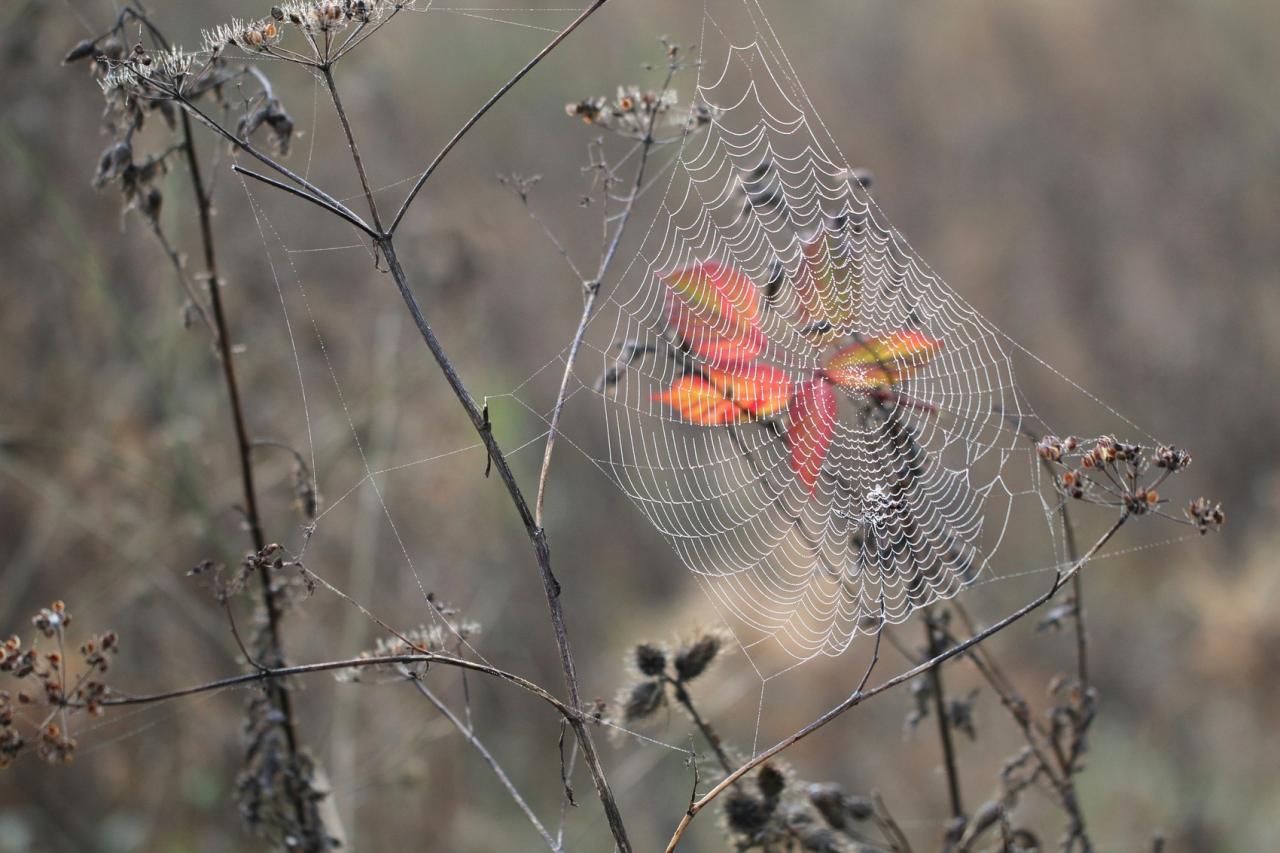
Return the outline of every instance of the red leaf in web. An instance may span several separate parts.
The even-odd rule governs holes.
[[[788,406],[788,419],[787,440],[792,470],[805,486],[809,494],[814,493],[819,473],[835,432],[837,412],[835,391],[832,385],[821,377],[815,377],[798,384]]]
[[[661,279],[667,286],[666,309],[670,326],[695,356],[712,369],[725,370],[750,364],[764,348],[766,340],[760,326],[760,301],[755,283],[735,268],[713,260],[681,268]]]

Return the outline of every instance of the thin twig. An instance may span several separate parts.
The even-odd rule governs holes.
[[[290,677],[339,670],[381,666],[420,664],[436,664],[464,669],[488,675],[519,687],[552,706],[562,717],[572,720],[582,717],[580,713],[565,704],[544,688],[520,676],[490,665],[442,653],[420,651],[410,653],[380,656],[363,656],[354,658],[263,669],[163,692],[137,695],[115,695],[100,702],[104,706],[132,706],[152,704],[259,682],[278,680]],[[68,703],[68,707],[79,707],[72,703]]]
[[[533,811],[503,768],[471,729],[411,671],[402,668],[402,672],[410,679],[414,688],[434,706],[442,715],[446,717],[475,749],[490,768],[516,804],[525,815],[552,851],[557,851],[559,847],[556,842]]]
[[[360,219],[331,204],[323,199],[310,193],[243,167],[238,164],[232,164],[231,168],[234,172],[249,177],[312,203],[337,216],[365,233],[372,238],[376,239],[378,234]]]
[[[395,232],[417,195],[444,159],[481,118],[516,85],[519,81],[594,13],[604,5],[607,0],[595,0],[559,33],[523,67],[491,96],[455,134],[422,173],[405,199],[387,231],[388,236]]]
[[[712,749],[718,761],[726,773],[732,773],[734,768],[724,749],[722,740],[709,723],[705,721],[697,710],[690,695],[682,682],[678,681],[667,676],[662,677],[672,686],[677,701],[689,714],[699,731]]]
[[[370,184],[364,162],[361,156],[346,112],[337,90],[330,62],[320,65],[320,70],[345,136],[370,212],[374,227],[379,234],[383,231],[378,209]]]
[[[377,242],[402,297],[421,335],[486,448],[493,465],[507,489],[529,537],[539,569],[571,705],[576,708],[582,708],[579,686],[560,597],[560,586],[552,570],[549,547],[544,530],[536,521],[503,451],[485,421],[484,413],[465,386],[430,325],[413,293],[395,250],[392,238],[386,237]],[[593,741],[588,730],[576,720],[575,730],[616,843],[624,853],[631,850],[619,810],[609,787]]]
[[[535,520],[540,527],[543,522],[545,496],[558,429],[567,396],[568,384],[604,279],[620,244],[642,186],[653,142],[653,134],[658,111],[655,105],[650,115],[632,188],[612,237],[604,251],[594,280],[584,283],[584,300],[580,319],[569,348],[555,404],[550,419],[535,502]],[[677,66],[673,62],[669,66],[659,97],[668,90]]]

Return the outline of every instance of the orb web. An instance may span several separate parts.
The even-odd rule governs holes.
[[[1019,440],[1022,409],[1004,336],[927,269],[876,206],[862,180],[838,153],[759,29],[751,41],[727,45],[718,59],[705,46],[694,98],[712,118],[706,130],[683,141],[655,220],[612,298],[613,338],[602,351],[600,395],[608,441],[608,470],[726,613],[799,659],[842,653],[859,633],[874,632],[972,584],[994,558],[1008,526],[1015,491],[1005,481],[1012,460],[1027,459]],[[838,354],[852,350],[859,356],[833,382]],[[928,359],[891,342],[928,341]]]

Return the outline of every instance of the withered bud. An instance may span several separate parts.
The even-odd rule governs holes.
[[[721,650],[722,646],[720,637],[713,633],[707,633],[690,645],[684,647],[677,653],[674,663],[677,676],[680,681],[690,681],[702,674],[715,659]]]
[[[1212,504],[1207,498],[1201,497],[1191,502],[1185,511],[1188,517],[1199,530],[1202,535],[1207,533],[1211,529],[1219,529],[1225,521],[1225,515],[1221,508],[1220,504]]]
[[[1054,436],[1046,436],[1038,442],[1036,448],[1038,456],[1045,461],[1055,462],[1060,460],[1062,456],[1062,447],[1058,439]]]
[[[761,766],[756,779],[757,786],[763,796],[767,799],[776,799],[782,794],[786,786],[786,777],[782,770],[770,763],[766,763]]]
[[[657,676],[663,674],[666,668],[666,654],[659,646],[646,643],[638,645],[635,649],[635,662],[639,671],[646,676]]]
[[[79,42],[68,51],[62,60],[63,64],[68,64],[93,56],[97,50],[95,44],[91,39],[86,39]]]
[[[734,787],[725,799],[724,816],[729,829],[736,834],[754,836],[766,825],[774,809],[774,804],[766,803]]]
[[[1166,469],[1172,472],[1177,472],[1183,470],[1189,466],[1191,462],[1190,454],[1174,446],[1170,445],[1158,447],[1152,457],[1152,463],[1158,468]]]
[[[631,689],[623,705],[623,711],[624,721],[629,722],[641,720],[648,718],[665,704],[666,694],[663,684],[658,681],[647,680],[636,683]]]
[[[278,22],[284,20],[284,14],[282,9],[278,6],[273,5],[270,10],[270,15],[272,19]]]

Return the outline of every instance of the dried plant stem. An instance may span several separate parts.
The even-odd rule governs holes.
[[[1074,599],[1073,622],[1076,642],[1077,676],[1082,693],[1087,694],[1090,689],[1088,662],[1088,645],[1083,596],[1083,581],[1078,573],[1072,581],[1072,594]],[[1069,561],[1077,560],[1078,546],[1076,540],[1074,526],[1071,520],[1068,505],[1064,502],[1061,508],[1061,513],[1067,557]]]
[[[604,5],[607,0],[594,0],[586,8],[491,96],[454,135],[421,174],[403,202],[387,231],[387,235],[394,234],[417,195],[443,160],[480,119],[518,83],[527,74],[583,23]]]
[[[583,282],[584,300],[580,320],[571,342],[555,403],[550,420],[535,502],[535,518],[538,525],[542,525],[544,514],[544,504],[552,457],[568,389],[568,384],[589,323],[592,316],[601,286],[620,244],[642,187],[650,154],[654,144],[653,135],[658,112],[655,108],[650,115],[633,183],[612,236],[603,252],[594,281]],[[665,93],[670,86],[675,70],[674,62],[669,68],[660,93]]]
[[[361,156],[346,112],[338,92],[332,71],[331,62],[318,66],[341,125],[367,202],[374,227],[379,234],[383,233],[382,224],[363,160]]]
[[[267,546],[260,516],[252,462],[252,442],[249,435],[234,362],[234,352],[222,298],[212,227],[212,201],[204,183],[189,116],[184,110],[181,115],[183,143],[198,214],[205,273],[209,291],[210,308],[216,333],[216,345],[229,400],[237,447],[246,521],[255,552],[262,552]],[[258,565],[261,598],[266,619],[267,666],[283,666],[286,660],[281,629],[282,607],[265,560]],[[269,700],[279,715],[279,725],[284,737],[291,764],[298,765],[300,758],[299,739],[290,695],[281,681],[272,681],[269,690]],[[319,818],[297,789],[290,785],[289,800],[299,825],[309,837],[324,837],[323,827],[315,825]]]
[[[701,734],[711,748],[716,757],[726,774],[733,772],[734,768],[725,751],[720,736],[700,714],[684,684],[667,676],[663,677],[672,687],[676,700],[688,713]]]
[[[537,523],[503,451],[495,438],[482,410],[465,386],[422,311],[396,254],[392,237],[385,237],[377,242],[393,278],[422,338],[432,353],[450,386],[486,447],[490,459],[507,489],[529,537],[540,572],[571,707],[582,708],[579,685],[560,599],[560,586],[553,573],[545,531]],[[620,813],[608,784],[595,745],[588,730],[576,715],[573,724],[616,843],[624,853],[631,850]]]
[[[471,728],[462,720],[416,676],[404,668],[403,673],[410,679],[415,689],[435,707],[462,735],[475,749],[490,768],[511,797],[552,851],[561,849],[521,794],[506,772]]]
[[[579,719],[582,714],[561,701],[541,686],[518,675],[489,665],[443,653],[420,651],[396,655],[364,656],[347,659],[264,669],[164,692],[132,696],[115,696],[103,700],[102,706],[133,706],[159,703],[189,696],[265,681],[276,681],[287,677],[343,670],[395,665],[436,664],[481,673],[514,685],[537,697],[551,706],[567,720]]]
[[[903,830],[896,820],[889,811],[881,793],[877,790],[872,792],[874,816],[877,825],[888,841],[894,853],[911,853],[912,848]]]
[[[963,820],[965,814],[962,803],[961,782],[957,764],[951,722],[947,704],[941,664],[930,669],[928,674],[943,755],[951,814],[954,819]],[[945,638],[935,625],[933,612],[927,609],[923,619],[925,628],[928,656],[934,658],[945,650]]]
[[[864,701],[927,672],[948,660],[966,652],[971,648],[1019,621],[1045,604],[1087,564],[1110,540],[1130,516],[1124,511],[1112,525],[1079,560],[1064,571],[1058,573],[1048,590],[985,629],[928,660],[897,675],[868,690],[857,689],[846,699],[801,729],[750,759],[690,806],[676,828],[666,848],[669,853],[675,849],[694,817],[743,775],[817,731]]]

